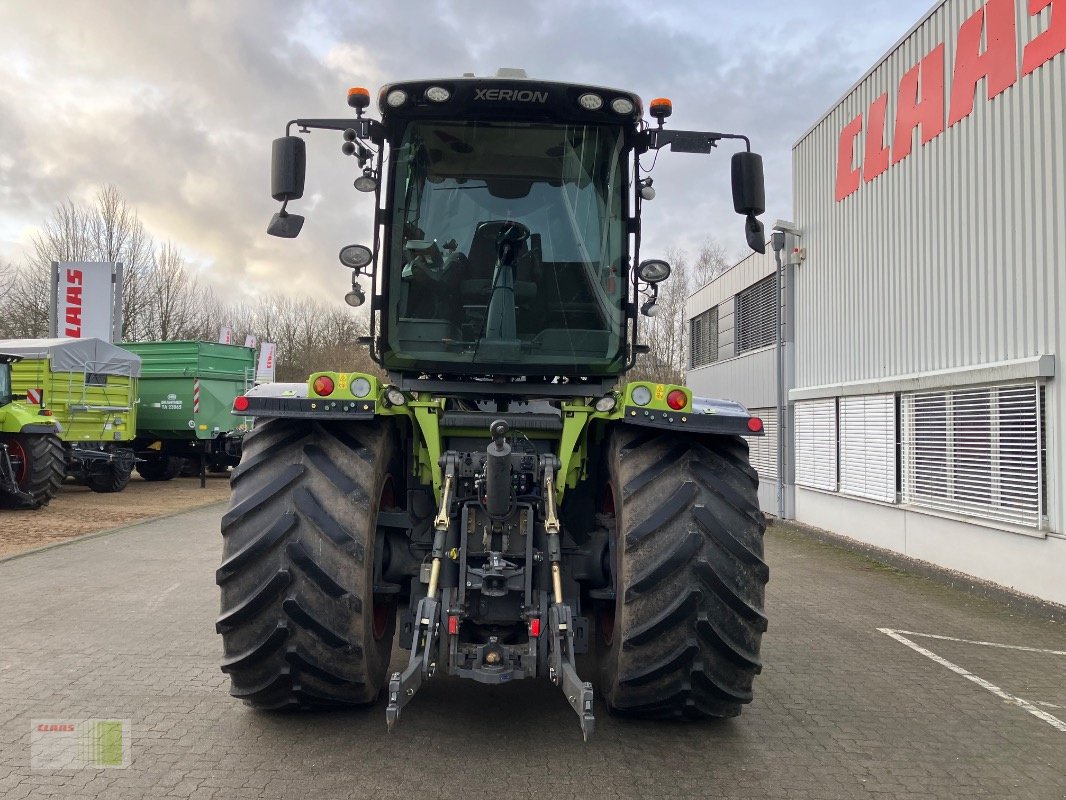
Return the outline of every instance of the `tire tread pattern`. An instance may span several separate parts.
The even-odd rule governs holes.
[[[764,518],[757,504],[758,474],[749,466],[747,442],[739,437],[696,437],[622,427],[612,430],[607,452],[608,468],[614,490],[618,548],[615,570],[617,593],[612,641],[601,654],[601,688],[611,711],[643,717],[680,719],[736,716],[751,699],[754,676],[761,671],[760,646],[768,622],[762,607],[769,570],[763,559]]]
[[[373,704],[385,683],[395,625],[394,614],[380,640],[373,636],[373,552],[378,498],[387,475],[393,446],[389,430],[384,425],[275,419],[260,422],[244,439],[241,463],[231,473],[231,506],[222,519],[223,558],[215,577],[221,591],[221,611],[216,627],[223,637],[222,670],[230,676],[232,695],[261,710],[298,708],[323,709]]]

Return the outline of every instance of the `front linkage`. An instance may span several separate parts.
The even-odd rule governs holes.
[[[594,728],[592,684],[579,679],[575,664],[574,613],[563,597],[561,531],[555,504],[555,478],[560,462],[552,455],[540,455],[537,460],[542,503],[518,502],[512,488],[511,448],[507,443],[508,423],[497,419],[489,429],[493,439],[486,452],[483,497],[455,504],[455,487],[462,456],[450,451],[440,459],[444,476],[440,507],[434,521],[434,535],[427,594],[418,602],[411,655],[406,669],[391,676],[386,717],[390,731],[424,680],[434,676],[439,661],[445,664],[447,673],[493,684],[540,675],[546,659],[549,678],[561,688],[580,718],[582,734],[587,741]],[[491,636],[484,641],[464,641],[459,632],[464,620],[478,616],[471,606],[488,607],[487,598],[506,598],[510,595],[521,596],[520,613],[529,633],[524,641]],[[440,573],[447,554],[458,566],[459,579],[455,588],[440,589]],[[545,558],[545,550],[551,578],[550,605],[545,591],[535,588],[534,575]],[[547,653],[541,645],[543,619],[547,618]],[[445,553],[449,535],[459,541],[459,546]],[[471,541],[470,533],[481,534],[481,544]]]

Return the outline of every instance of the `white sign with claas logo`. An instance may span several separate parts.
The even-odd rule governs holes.
[[[110,342],[116,341],[120,327],[121,287],[122,264],[110,262],[53,262],[52,284],[53,288],[50,310],[50,333],[53,337],[74,338],[97,338]]]

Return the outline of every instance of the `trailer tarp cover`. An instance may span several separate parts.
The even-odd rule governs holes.
[[[20,356],[25,359],[49,359],[52,372],[86,372],[134,377],[139,377],[141,369],[141,360],[139,356],[98,338],[49,338],[43,339],[0,340],[0,352]]]

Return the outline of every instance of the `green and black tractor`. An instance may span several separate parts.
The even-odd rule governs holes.
[[[286,207],[302,197],[307,147],[297,132],[336,130],[344,153],[357,159],[354,188],[376,200],[373,244],[344,246],[339,260],[353,271],[349,305],[370,304],[369,350],[381,373],[315,372],[306,383],[263,385],[236,399],[234,412],[257,418],[232,477],[232,502],[222,521],[221,614],[217,622],[233,695],[260,709],[371,705],[385,692],[390,730],[425,681],[442,674],[493,684],[543,676],[560,687],[587,737],[594,727],[594,684],[577,671],[575,655],[595,651],[600,695],[611,712],[647,718],[730,717],[751,701],[764,629],[764,528],[745,436],[761,434],[762,422],[737,403],[694,397],[688,387],[624,380],[641,352],[637,320],[654,309],[658,284],[671,273],[664,260],[639,261],[641,203],[654,195],[641,160],[661,149],[709,155],[725,139],[745,143],[732,158],[733,199],[753,249],[763,250],[763,164],[742,135],[668,129],[669,100],[652,100],[649,124],[636,94],[599,87],[530,80],[518,69],[494,76],[394,83],[379,93],[380,121],[367,116],[368,90],[349,91],[354,117],[293,120],[273,145],[272,194],[282,205],[267,232],[290,239],[304,222]],[[399,645],[410,652],[401,671],[388,671],[398,628]]]
[[[59,438],[59,428],[50,411],[34,404],[15,399],[12,388],[11,364],[21,360],[21,355],[0,353],[0,508],[39,508],[47,505],[57,492],[64,478],[66,459],[63,445]]]

